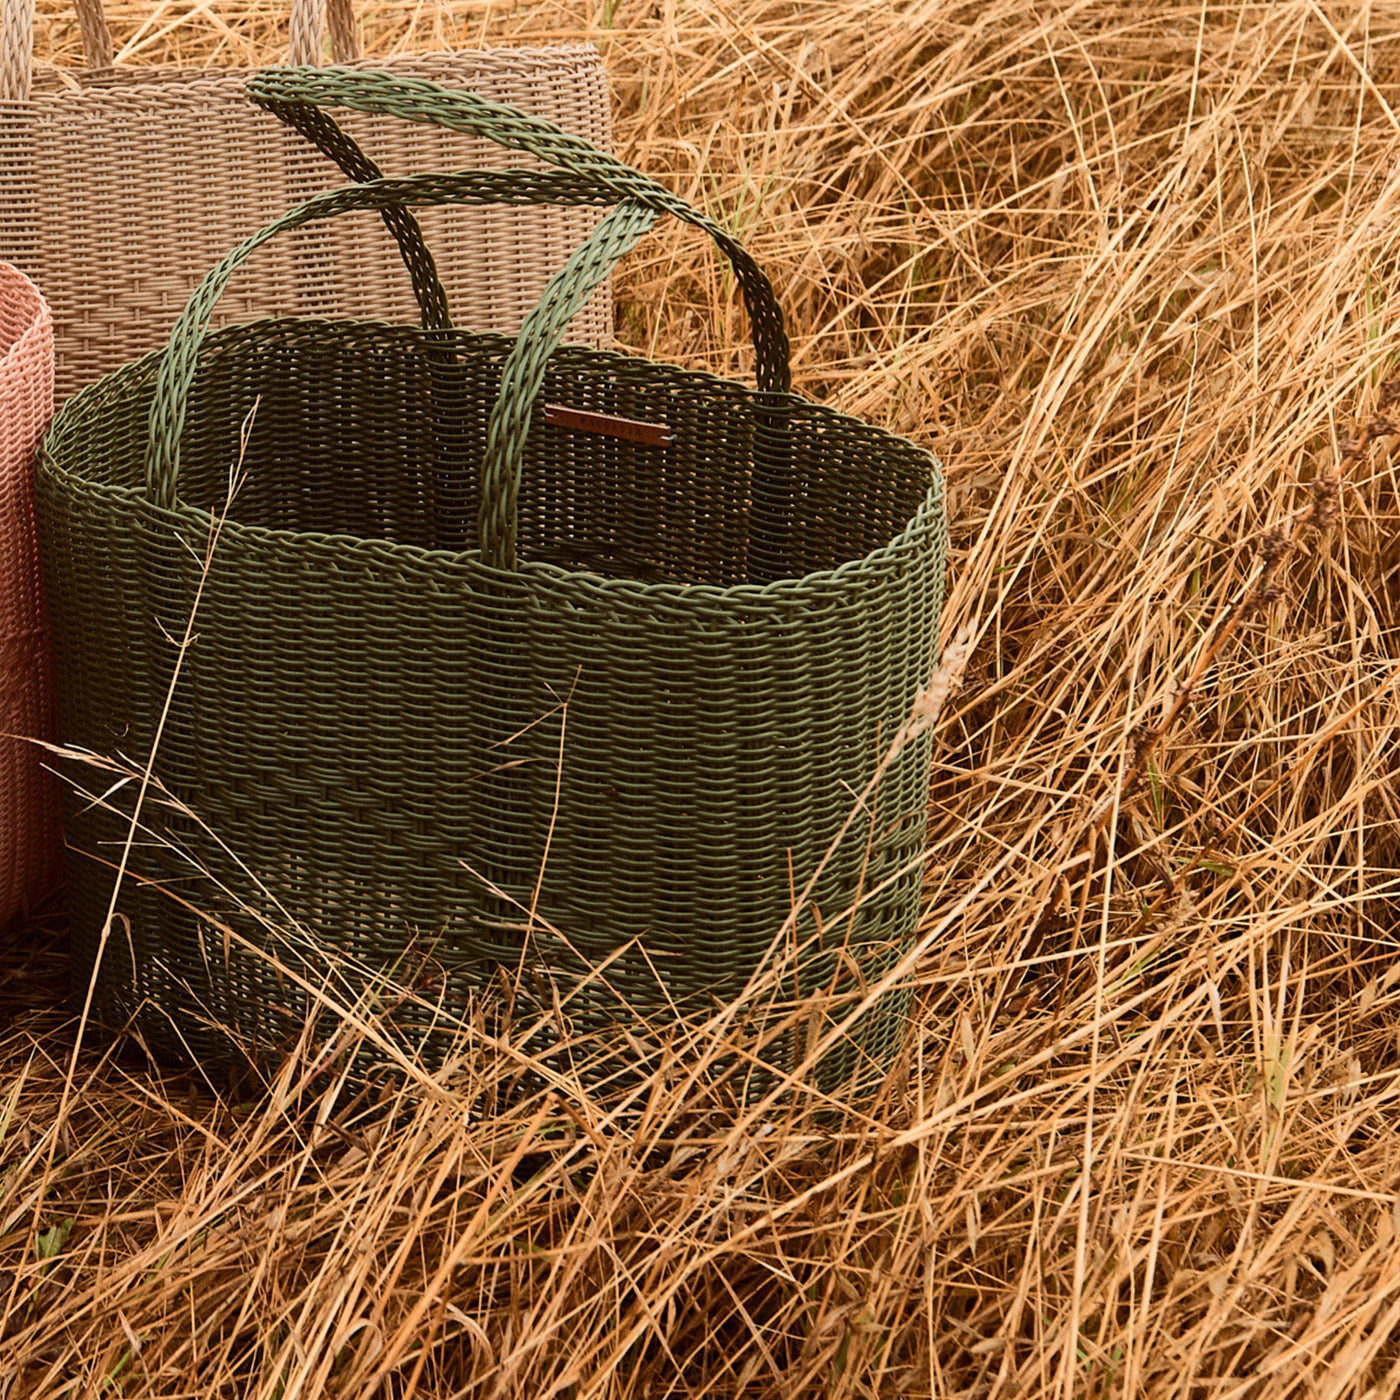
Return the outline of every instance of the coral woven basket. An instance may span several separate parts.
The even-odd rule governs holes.
[[[333,966],[347,997],[392,974],[415,995],[387,999],[416,1036],[466,1010],[506,966],[519,987],[558,990],[563,1034],[630,1017],[638,1034],[673,1023],[675,1009],[736,998],[768,955],[806,881],[821,872],[788,940],[803,946],[800,987],[872,982],[908,944],[917,915],[930,755],[922,740],[890,767],[864,817],[835,839],[933,667],[946,532],[937,463],[916,445],[788,393],[787,342],[769,281],[730,235],[655,182],[544,121],[425,82],[345,70],[269,70],[249,84],[257,99],[328,147],[347,140],[322,109],[338,105],[481,134],[545,160],[555,172],[455,173],[367,183],[310,200],[230,254],[193,297],[168,346],[88,388],[60,411],[42,452],[38,492],[67,742],[144,767],[168,702],[141,824],[95,983],[95,1006],[110,1024],[134,1017],[149,1044],[211,1058],[236,1038],[273,1048],[301,1022],[305,988]],[[210,311],[232,271],[277,232],[348,210],[506,199],[609,205],[596,231],[557,274],[516,340],[447,329],[426,306],[428,328],[284,319],[206,333]],[[755,337],[758,389],[636,357],[558,343],[571,314],[663,212],[707,230],[727,256],[744,291]],[[92,805],[78,795],[68,808],[77,995],[93,972],[138,781]],[[841,1075],[885,1054],[902,1030],[896,997],[874,1005],[825,1062]],[[100,795],[116,776],[76,765],[75,778]]]
[[[37,288],[13,267],[0,262],[0,926],[17,916],[54,888],[62,877],[63,855],[59,795],[46,752],[32,741],[54,739],[54,711],[48,628],[34,524],[34,455],[52,413],[54,351],[50,314]]]

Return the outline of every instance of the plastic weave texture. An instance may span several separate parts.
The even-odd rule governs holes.
[[[246,98],[247,71],[114,68],[99,0],[78,0],[91,68],[77,71],[79,91],[32,72],[32,0],[0,0],[0,254],[39,284],[55,318],[56,400],[166,342],[176,317],[208,268],[233,244],[306,197],[344,183],[335,166]],[[427,221],[457,326],[514,335],[551,275],[596,223],[596,211],[585,207],[516,207],[437,209]],[[219,319],[237,323],[268,316],[338,316],[395,321],[415,311],[394,244],[372,212],[298,231],[277,245],[231,288]],[[442,54],[391,60],[387,67],[513,104],[605,147],[610,141],[610,91],[598,52],[587,45]],[[386,175],[487,165],[500,153],[489,142],[439,128],[356,115],[350,128]],[[323,32],[329,31],[335,60],[359,67],[348,0],[296,0],[292,7],[293,62],[318,63]],[[612,332],[612,303],[605,290],[580,311],[569,338],[580,343],[605,344]]]
[[[95,1007],[109,1025],[134,1020],[152,1049],[214,1060],[236,1039],[271,1052],[302,1023],[306,985],[330,977],[354,1001],[391,977],[417,990],[391,1002],[395,1023],[420,1040],[445,1019],[491,1005],[498,974],[560,1003],[559,1035],[628,1023],[639,1036],[673,1023],[676,1010],[738,999],[792,912],[792,892],[828,861],[791,939],[805,948],[789,991],[870,983],[906,950],[918,916],[930,756],[922,739],[890,767],[853,834],[827,858],[842,824],[932,671],[943,584],[946,524],[937,462],[917,445],[790,393],[783,321],[768,280],[730,235],[655,182],[545,122],[435,85],[386,75],[271,69],[249,86],[262,102],[345,156],[348,142],[322,108],[336,105],[458,126],[530,153],[555,168],[375,181],[312,199],[229,254],[191,300],[167,348],[103,379],[62,408],[41,452],[38,494],[66,740],[141,772],[168,699],[151,792],[96,979]],[[233,271],[273,235],[352,209],[534,199],[587,200],[610,210],[555,277],[516,340],[446,327],[433,309],[431,265],[416,268],[427,328],[297,318],[207,331],[208,315]],[[727,256],[746,297],[755,343],[757,387],[610,351],[559,344],[567,323],[621,256],[664,212],[707,231]],[[76,996],[87,991],[137,784],[128,781],[95,806],[76,794],[67,808]],[[884,1057],[902,1034],[904,1001],[892,995],[866,1013],[823,1072],[842,1077]],[[605,416],[601,433],[545,421],[553,405]],[[74,780],[96,796],[114,787],[115,773],[74,768]],[[664,442],[631,432],[618,419],[664,428]],[[171,676],[190,615],[197,638]]]
[[[55,738],[53,687],[47,617],[34,521],[34,456],[52,414],[53,348],[51,319],[42,297],[32,283],[8,264],[0,264],[0,925],[10,921],[54,889],[63,876],[63,852],[59,794],[47,751],[30,741]]]

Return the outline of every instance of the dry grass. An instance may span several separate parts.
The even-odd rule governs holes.
[[[0,1395],[514,1397],[1390,1397],[1400,1386],[1400,983],[1393,932],[1400,893],[1400,798],[1394,790],[1400,492],[1386,434],[1349,453],[1345,439],[1376,410],[1400,340],[1389,306],[1400,272],[1400,3],[1092,0],[607,0],[373,5],[364,20],[370,49],[588,35],[603,47],[617,88],[619,149],[740,229],[784,296],[801,390],[931,443],[946,461],[954,510],[953,588],[944,634],[977,623],[967,683],[940,720],[918,1015],[905,1059],[869,1112],[713,1124],[676,1078],[618,1118],[579,1094],[474,1114],[509,1068],[486,1058],[373,1103],[288,1065],[272,1093],[246,1102],[85,1051],[68,1122],[55,1118],[67,1065],[56,1013],[14,1006],[1,1042]],[[731,286],[690,236],[664,231],[619,281],[623,338],[659,356],[743,373],[743,323]],[[220,4],[165,32],[190,7],[111,6],[138,59],[279,57],[267,5]],[[1334,525],[1275,558],[1277,539],[1331,473],[1342,475]],[[43,1003],[49,943],[41,930],[8,959]],[[72,25],[46,8],[45,53],[71,54]],[[1196,670],[1177,722],[1155,732]]]

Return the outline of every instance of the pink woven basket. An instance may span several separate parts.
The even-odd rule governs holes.
[[[0,925],[22,914],[61,881],[63,862],[59,793],[44,750],[31,740],[54,738],[55,722],[48,623],[39,566],[33,504],[33,467],[35,448],[53,412],[54,337],[49,310],[35,285],[9,264],[0,263]]]

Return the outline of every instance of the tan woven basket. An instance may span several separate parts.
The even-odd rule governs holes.
[[[204,272],[232,245],[310,195],[346,184],[346,176],[318,151],[245,98],[243,71],[112,68],[112,47],[99,0],[76,3],[89,62],[76,91],[33,69],[33,0],[0,0],[0,255],[35,279],[50,307],[55,325],[57,399],[166,342],[173,322]],[[424,78],[512,104],[606,147],[610,139],[610,94],[599,54],[588,46],[470,52],[358,62],[350,0],[292,0],[291,63],[319,63],[325,33],[336,63]],[[596,209],[494,207],[432,211],[421,220],[443,276],[455,325],[514,335],[550,277],[598,222]],[[307,228],[272,246],[241,277],[220,311],[221,324],[273,316],[341,316],[362,320],[414,320],[417,311],[394,243],[374,213]],[[387,175],[519,164],[485,140],[381,117],[364,117],[346,124]],[[574,320],[570,340],[601,345],[612,335],[611,298],[605,288]]]
[[[36,287],[14,268],[0,262],[0,925],[14,918],[60,883],[63,865],[59,794],[43,749],[29,740],[54,737],[54,706],[47,617],[40,574],[34,520],[34,451],[53,411],[53,337],[50,313]]]

